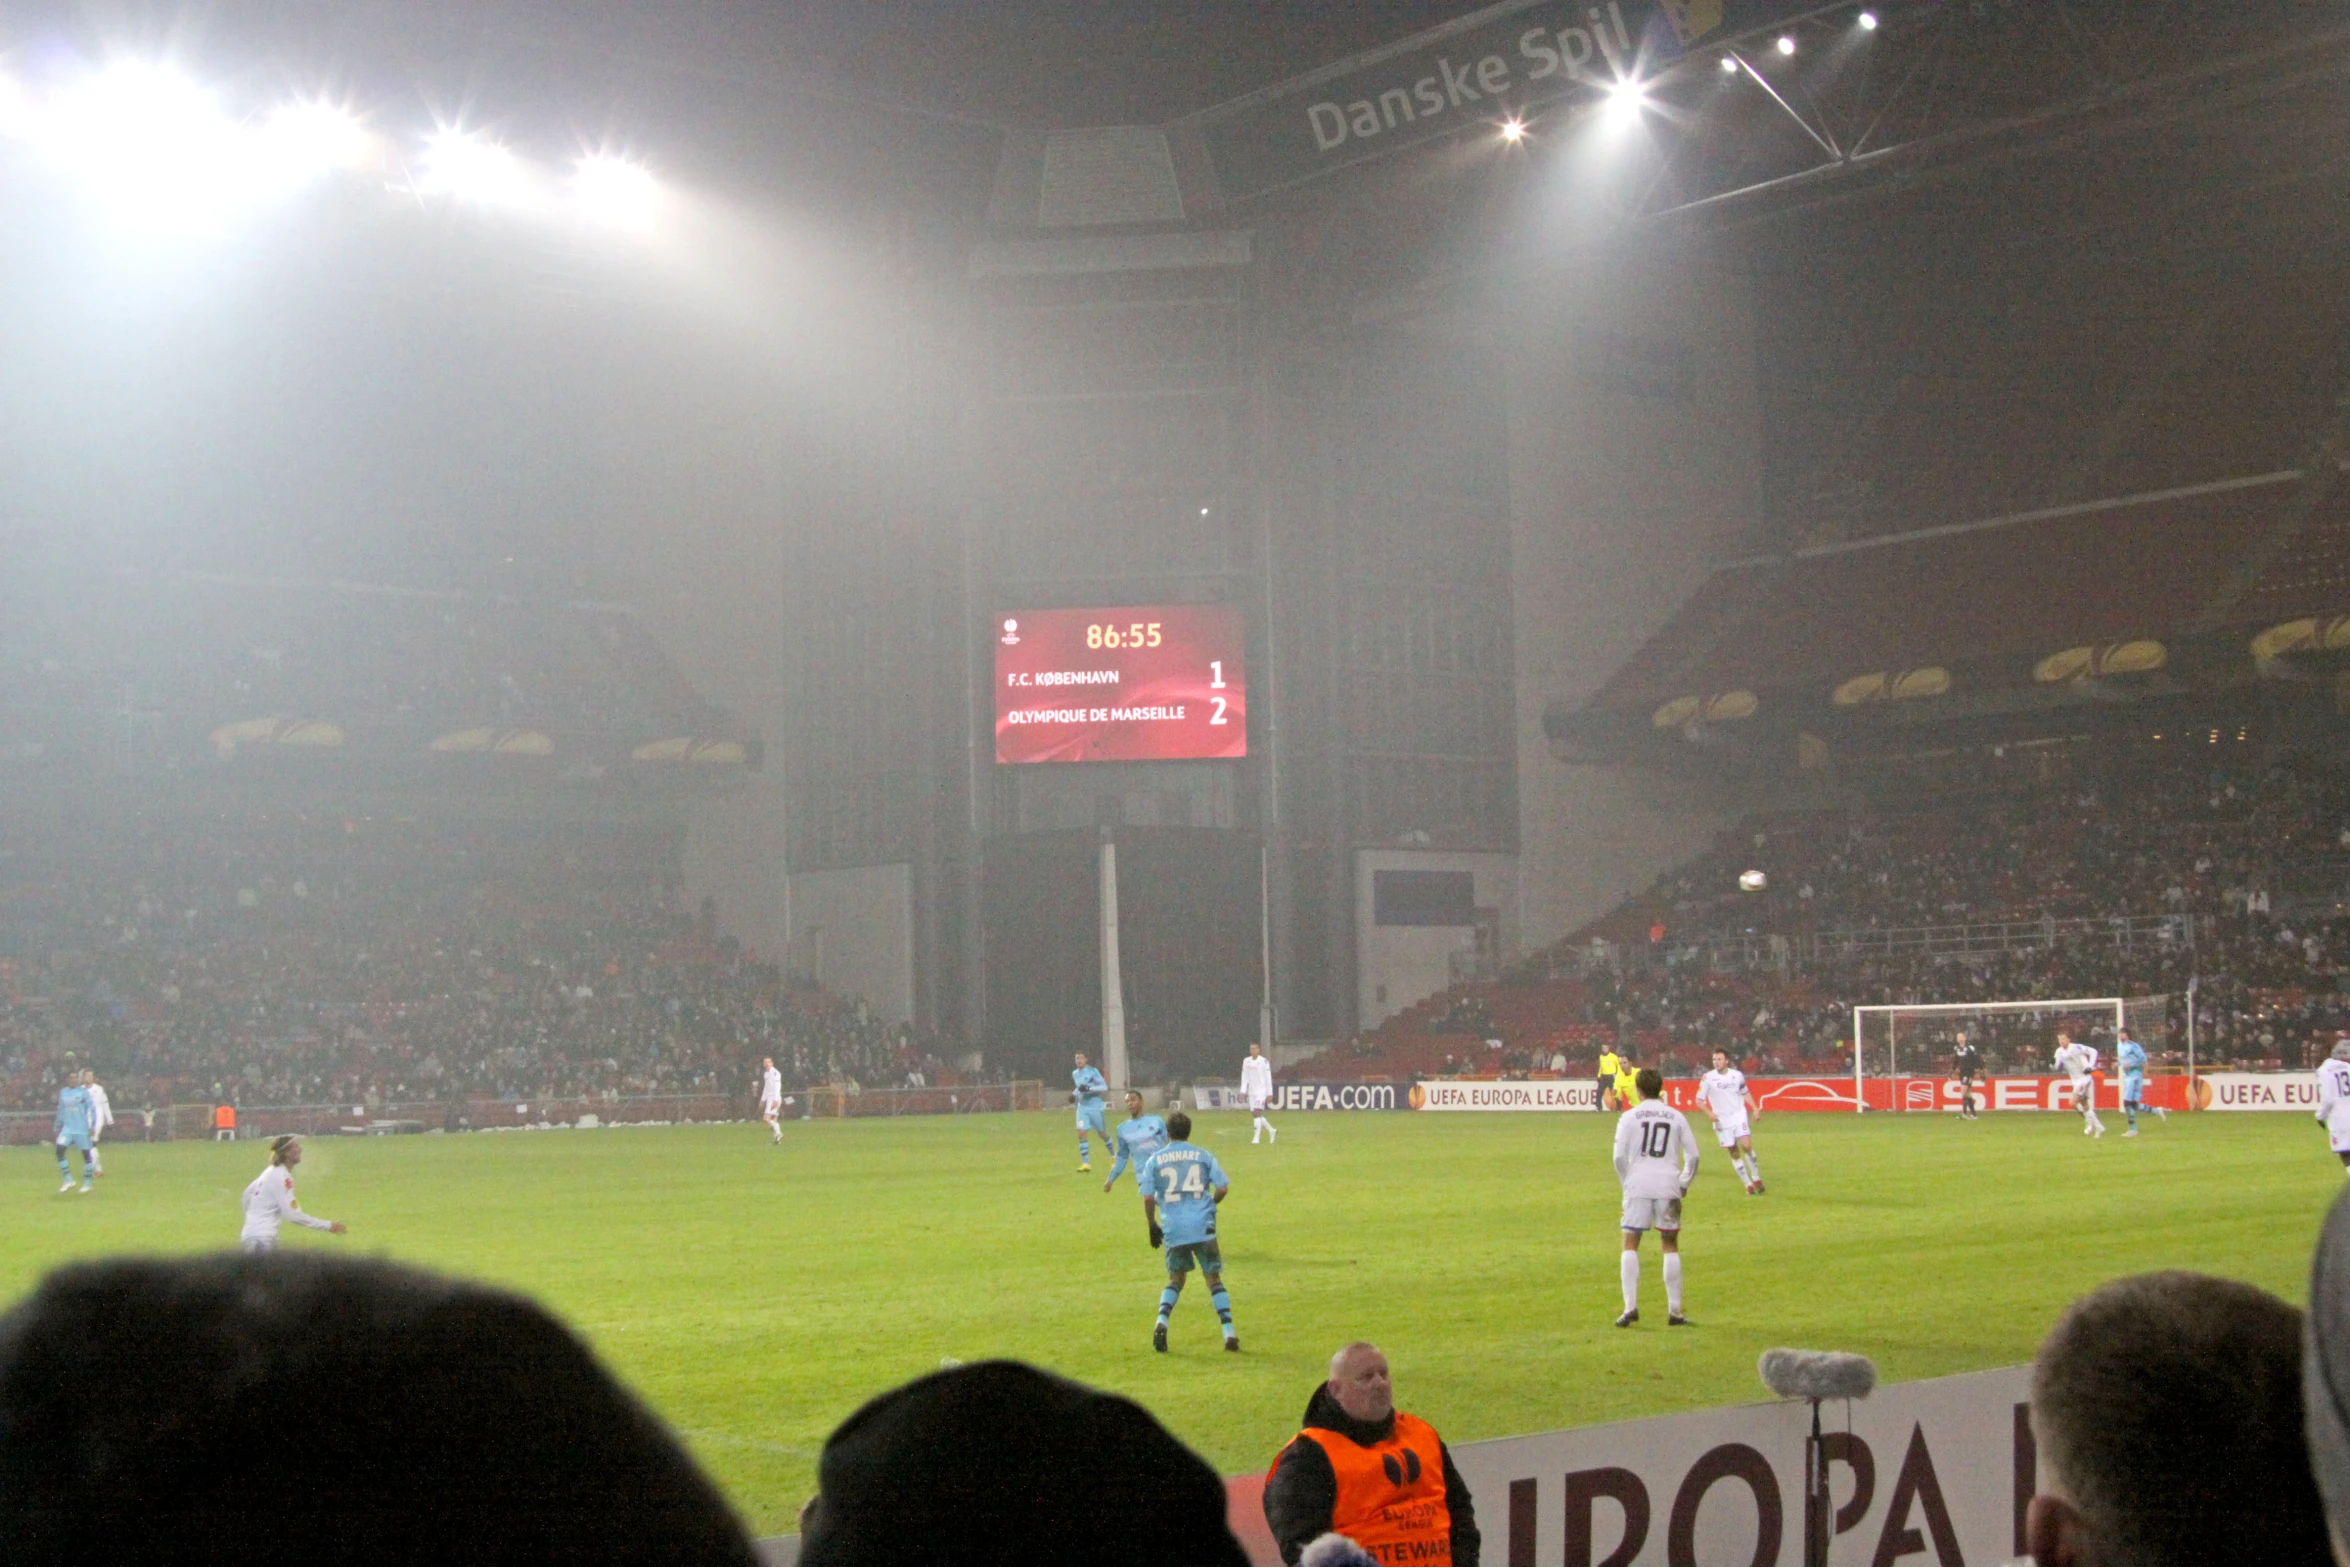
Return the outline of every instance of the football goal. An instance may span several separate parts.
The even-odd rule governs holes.
[[[1891,1080],[1890,1108],[1901,1110],[1957,1109],[1957,1094],[1948,1088],[1949,1062],[1963,1036],[1981,1052],[1985,1075],[2045,1074],[2053,1070],[2054,1033],[2061,1028],[2099,1050],[2101,1076],[2111,1085],[2116,1030],[2125,1027],[2151,1054],[2165,1049],[2169,1007],[2165,996],[1861,1006],[1853,1007],[1854,1093],[1856,1108],[1868,1109],[1864,1083],[1871,1075]]]

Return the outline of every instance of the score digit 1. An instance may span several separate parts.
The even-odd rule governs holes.
[[[1212,660],[1211,664],[1212,678],[1209,689],[1226,689],[1226,682],[1223,676],[1221,660]]]

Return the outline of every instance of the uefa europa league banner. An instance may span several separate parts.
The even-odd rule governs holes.
[[[1487,1561],[1563,1567],[1797,1567],[1804,1561],[1805,1455],[1811,1408],[1802,1402],[1778,1402],[1454,1446],[1451,1451],[1474,1497]],[[1838,1567],[1990,1567],[2023,1555],[2023,1511],[2037,1484],[2037,1455],[2026,1417],[2029,1369],[2014,1368],[1881,1386],[1868,1399],[1824,1404],[1822,1412],[1832,1491],[1830,1562]]]

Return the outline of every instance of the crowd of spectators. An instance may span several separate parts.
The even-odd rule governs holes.
[[[2190,981],[2199,1060],[2312,1066],[2350,1015],[2350,781],[2331,757],[2214,765],[2211,746],[2172,746],[2114,753],[2036,784],[1877,801],[1868,807],[1751,818],[1623,905],[1498,983],[1456,988],[1352,1049],[1352,1068],[1417,1052],[1424,1067],[1471,1072],[1557,1069],[1583,1075],[1601,1047],[1619,1045],[1671,1072],[1699,1072],[1716,1047],[1761,1070],[1848,1070],[1853,1006],[2108,996],[2169,998],[2156,1016],[2132,1020],[2156,1055],[2185,1058]],[[1996,1070],[2047,1051],[2049,1020],[1977,1018],[1906,1022],[1928,1057],[1944,1056],[1958,1027],[1970,1028]],[[1430,1036],[1468,1036],[1437,1052],[1414,1044]]]
[[[772,1055],[789,1083],[885,1087],[956,1080],[930,1042],[756,958],[680,898],[667,831],[552,830],[316,821],[167,830],[0,854],[0,1108],[37,1109],[54,1102],[56,1074],[72,1063],[96,1069],[121,1105],[224,1101],[243,1105],[360,1104],[748,1094],[760,1059]]]

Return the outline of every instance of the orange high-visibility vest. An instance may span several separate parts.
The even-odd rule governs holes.
[[[237,1115],[233,1106],[224,1104],[216,1107],[215,1120],[216,1129],[234,1129],[237,1123]]]
[[[1389,1567],[1451,1567],[1451,1529],[1440,1442],[1432,1426],[1398,1410],[1390,1437],[1367,1448],[1336,1432],[1307,1426],[1300,1434],[1323,1448],[1336,1477],[1336,1496],[1330,1529],[1354,1541]]]

